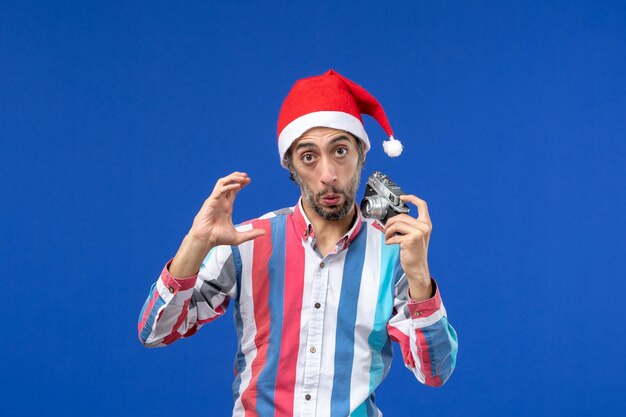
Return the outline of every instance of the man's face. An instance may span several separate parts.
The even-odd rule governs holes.
[[[360,175],[363,161],[359,161],[359,151],[356,138],[347,132],[330,128],[318,127],[309,130],[298,139],[292,146],[293,177],[300,187],[304,202],[318,215],[325,220],[334,221],[340,220],[350,213],[353,206],[360,179]]]

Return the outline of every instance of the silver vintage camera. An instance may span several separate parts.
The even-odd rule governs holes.
[[[409,208],[400,198],[400,196],[406,194],[399,186],[394,183],[384,174],[378,171],[376,171],[369,176],[366,186],[365,195],[360,204],[361,211],[364,217],[376,219],[380,225],[384,227],[387,221],[392,217],[402,213],[409,213]]]

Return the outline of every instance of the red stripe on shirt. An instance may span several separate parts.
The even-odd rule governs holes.
[[[138,334],[141,339],[141,333],[152,310],[156,301],[159,297],[159,295],[158,291],[155,286],[154,292],[152,298],[149,303],[145,308],[143,316],[141,320],[138,324]]]
[[[214,310],[216,314],[213,316],[206,319],[198,320],[198,324],[205,324],[215,320],[223,315],[225,311],[224,307],[221,306],[223,305],[218,305]],[[228,304],[226,301],[226,305]]]
[[[269,342],[270,320],[268,300],[269,296],[269,278],[268,261],[270,257],[272,248],[271,233],[271,224],[267,218],[253,223],[255,229],[266,229],[266,234],[254,240],[252,266],[252,279],[251,283],[254,308],[254,316],[256,327],[256,332],[254,340],[257,353],[251,365],[251,381],[241,396],[242,405],[246,411],[245,416],[256,416],[257,384],[259,375],[265,364]]]
[[[420,359],[421,366],[421,370],[425,378],[424,384],[431,386],[440,386],[442,383],[440,376],[432,376],[432,365],[427,340],[423,333],[420,329],[415,329],[415,331],[417,338],[418,355]],[[410,341],[409,337],[396,328],[389,325],[387,327],[391,339],[397,341],[400,345],[405,364],[411,368],[415,368],[415,360],[410,349]]]
[[[285,261],[284,302],[283,307],[284,312],[279,363],[276,380],[275,395],[275,409],[276,415],[293,415],[294,393],[299,345],[304,279],[305,256],[301,238],[292,216],[286,230]]]
[[[414,329],[417,336],[418,343],[418,348],[420,349],[421,353],[420,357],[422,366],[422,371],[425,377],[425,384],[431,386],[439,386],[443,384],[439,375],[432,376],[432,364],[431,359],[429,353],[429,348],[428,343],[424,334],[420,329]]]
[[[168,336],[163,339],[163,344],[168,345],[174,342],[179,339],[182,335],[178,330],[186,318],[188,314],[188,308],[190,300],[186,299],[180,313],[172,329],[172,332]]]
[[[388,333],[392,341],[395,341],[399,343],[405,364],[411,368],[415,368],[415,363],[410,347],[410,341],[409,337],[396,328],[388,324],[387,326]]]

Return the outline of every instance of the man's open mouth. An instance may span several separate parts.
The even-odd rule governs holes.
[[[337,205],[340,203],[341,199],[341,195],[337,194],[329,194],[322,197],[321,200],[325,205],[334,206],[332,205]]]

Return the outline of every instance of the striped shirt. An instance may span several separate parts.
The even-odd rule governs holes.
[[[412,371],[419,381],[431,386],[441,386],[454,370],[457,348],[456,333],[448,321],[438,288],[434,281],[435,295],[428,300],[417,302],[409,298],[407,279],[400,266],[399,245],[385,245],[383,232],[376,224],[363,218],[357,208],[357,218],[351,229],[328,255],[322,257],[316,247],[313,227],[298,202],[295,207],[276,211],[237,227],[241,231],[256,228],[267,230],[265,235],[237,246],[219,246],[212,249],[204,261],[197,276],[181,279],[171,277],[166,264],[145,303],[139,318],[138,331],[141,342],[148,347],[166,346],[183,337],[191,336],[204,324],[222,316],[232,300],[238,341],[233,388],[234,416],[382,416],[374,402],[374,392],[389,371],[393,353],[391,341],[398,342],[407,368]]]

